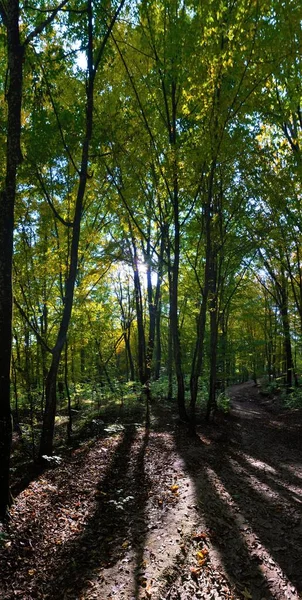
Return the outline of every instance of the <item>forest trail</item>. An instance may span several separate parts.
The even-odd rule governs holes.
[[[0,599],[86,600],[114,598],[118,600],[192,600],[196,599],[215,600],[281,600],[302,598],[302,520],[301,411],[282,411],[270,398],[263,398],[252,383],[231,387],[232,408],[230,416],[221,419],[216,426],[200,426],[196,438],[189,438],[184,428],[171,418],[170,410],[154,405],[150,431],[137,424],[130,425],[120,432],[83,443],[59,466],[31,482],[16,498],[9,525],[3,530],[0,563]]]

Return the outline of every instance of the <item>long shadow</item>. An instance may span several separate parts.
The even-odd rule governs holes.
[[[288,488],[292,484],[301,489],[301,480],[280,463],[280,456],[288,463],[296,464],[300,461],[299,450],[301,443],[299,436],[299,424],[288,428],[282,416],[273,417],[257,406],[257,401],[250,404],[250,411],[246,406],[247,414],[233,417],[230,422],[231,431],[226,443],[214,446],[214,452],[206,452],[199,449],[204,462],[204,468],[197,471],[196,489],[198,489],[198,476],[204,482],[204,469],[210,467],[218,476],[226,491],[235,502],[241,514],[251,526],[254,535],[258,537],[271,557],[281,568],[291,584],[295,584],[297,591],[302,592],[302,579],[301,558],[302,550],[301,519],[302,515],[300,497]],[[233,570],[229,553],[222,552],[223,561],[229,573]],[[239,425],[239,441],[237,433],[237,444],[232,443],[231,436],[234,432],[234,424]],[[208,522],[216,520],[216,515],[210,514],[205,504],[206,518]],[[266,474],[262,469],[264,462],[272,472]],[[194,474],[187,460],[189,473]],[[242,443],[242,451],[238,445],[238,441]],[[207,489],[203,489],[206,498]],[[251,461],[243,453],[246,452]],[[181,452],[181,443],[178,450]]]
[[[148,500],[151,483],[145,469],[145,460],[146,450],[148,446],[149,438],[149,428],[146,428],[145,431],[143,441],[138,453],[134,467],[133,474],[133,481],[135,482],[136,496],[136,513],[131,528],[131,546],[135,548],[136,560],[134,580],[134,597],[139,600],[141,587],[143,582],[140,573],[143,565],[147,531],[148,517],[146,513],[146,508]]]
[[[80,593],[100,571],[106,572],[106,568],[111,567],[125,555],[126,551],[133,547],[136,555],[136,574],[133,581],[133,588],[138,599],[140,585],[139,572],[143,558],[145,539],[147,528],[145,509],[145,503],[148,497],[149,482],[144,470],[144,456],[148,441],[148,432],[147,430],[135,457],[137,438],[135,427],[129,426],[116,450],[106,476],[99,481],[98,487],[99,493],[97,507],[81,534],[71,541],[67,543],[57,555],[56,561],[57,569],[53,572],[46,588],[47,598],[62,600],[67,597],[76,598]]]
[[[208,451],[197,435],[191,441],[186,439],[183,431],[177,430],[175,434],[175,440],[179,453],[185,462],[187,471],[195,485],[196,494],[201,515],[210,531],[211,539],[219,554],[222,565],[233,589],[240,595],[246,589],[251,593],[253,600],[259,600],[265,596],[266,600],[273,600],[274,596],[270,592],[268,583],[258,564],[252,558],[241,531],[228,504],[220,494],[215,483],[216,461],[208,455]],[[200,465],[196,460],[198,456]]]
[[[247,519],[254,531],[266,548],[270,555],[279,565],[290,581],[296,585],[298,591],[302,591],[301,570],[301,531],[296,532],[297,526],[297,519],[287,512],[282,510],[274,500],[266,497],[255,487],[251,484],[248,477],[239,476],[231,466],[227,464],[225,470],[219,474],[225,487],[231,496],[236,497],[236,502],[242,514]]]
[[[252,464],[242,452],[235,452],[229,449],[228,453],[231,460],[237,462],[245,477],[253,476],[256,478],[262,483],[270,488],[274,494],[279,496],[280,500],[276,500],[280,504],[281,499],[290,504],[295,508],[301,511],[302,499],[301,494],[298,493],[289,489],[288,485],[302,486],[302,482],[293,476],[290,476],[281,469],[274,465],[273,461],[267,460],[264,462],[271,471],[260,468],[257,464]]]
[[[23,571],[28,578],[28,571],[33,573],[30,592],[35,597],[55,600],[78,597],[90,578],[94,578],[95,572],[114,564],[126,550],[123,545],[128,538],[129,522],[137,510],[135,499],[135,485],[129,473],[129,467],[136,437],[136,427],[128,426],[114,449],[108,453],[108,460],[104,470],[104,459],[99,459],[100,476],[97,490],[87,482],[88,492],[95,494],[94,502],[89,499],[88,506],[91,514],[87,514],[86,523],[78,530],[68,511],[69,505],[74,511],[75,497],[85,504],[85,489],[80,489],[79,482],[85,486],[85,482],[89,477],[91,468],[98,469],[98,450],[96,448],[92,465],[89,450],[77,454],[73,462],[59,471],[50,472],[39,489],[34,482],[32,488],[26,492],[27,517],[24,521],[24,527],[19,527],[16,539],[17,552],[11,553],[10,562],[2,571],[7,573],[7,579],[12,570]],[[73,532],[73,538],[64,543],[61,538],[57,547],[55,536],[60,533],[59,523],[54,526],[54,539],[50,538],[51,532],[47,531],[45,545],[44,538],[45,509],[51,514],[51,521],[62,518],[64,523],[62,528],[71,527]],[[43,573],[36,572],[35,553],[44,552],[49,554],[49,562],[43,561]],[[42,492],[40,511],[36,513],[36,501],[33,505],[34,509],[32,520],[29,518],[31,498]],[[8,589],[11,594],[8,598],[14,597],[13,587]],[[30,539],[35,539],[35,549],[31,546]]]
[[[201,442],[200,437],[189,438],[183,428],[172,426],[178,451],[194,484],[201,514],[210,530],[212,542],[217,549],[228,578],[236,592],[240,595],[245,588],[252,594],[253,600],[262,598],[273,599],[267,580],[260,566],[251,554],[227,496],[231,497],[267,550],[282,568],[287,577],[296,583],[297,589],[302,590],[302,575],[297,559],[301,554],[301,532],[296,531],[296,520],[290,513],[286,513],[283,525],[284,537],[288,531],[296,545],[290,544],[285,551],[280,547],[286,544],[286,538],[280,542],[280,521],[283,517],[275,500],[263,496],[251,483],[251,477],[256,477],[259,481],[275,490],[285,502],[298,508],[286,487],[286,482],[293,481],[301,486],[301,479],[289,476],[286,468],[279,465],[273,453],[264,445],[253,443],[251,430],[255,425],[251,417],[247,438],[241,452],[239,444],[245,425],[241,418],[237,420],[241,427],[236,446],[231,441],[236,418],[230,421],[230,434],[225,443],[214,442],[207,446]],[[80,597],[82,589],[102,571],[106,575],[106,567],[114,566],[131,546],[135,554],[136,568],[133,578],[133,595],[138,600],[141,586],[141,566],[143,561],[147,529],[146,507],[151,483],[145,469],[145,455],[149,440],[149,433],[147,429],[142,440],[134,426],[128,426],[108,462],[106,470],[99,479],[95,511],[89,516],[82,532],[58,548],[52,566],[48,567],[49,581],[44,585],[45,577],[36,582],[36,589],[44,598],[60,600]],[[55,472],[47,478],[61,488],[58,493],[53,491],[53,501],[68,506],[68,502],[79,489],[75,472],[66,472],[70,480],[65,483],[63,470],[60,478]],[[262,424],[260,416],[257,420],[258,435],[263,438],[270,436],[277,443],[280,438],[271,423]],[[284,482],[284,486],[245,458],[243,452],[255,459],[266,463],[275,469],[276,477]],[[87,454],[77,456],[76,464],[79,469],[85,465]],[[25,526],[22,535],[24,540],[30,537],[30,524]],[[43,541],[43,526],[40,521],[39,535],[34,538]],[[163,424],[163,412],[158,410],[159,426]],[[234,461],[238,463],[242,470],[237,471]],[[155,404],[152,409],[156,417],[157,409]],[[35,596],[34,586],[30,592]]]
[[[229,421],[229,434],[222,437],[224,443],[212,441],[216,438],[206,429],[211,441],[209,446],[202,444],[198,436],[190,440],[182,429],[176,430],[175,437],[178,450],[185,462],[188,473],[194,482],[197,496],[202,506],[202,512],[208,525],[214,533],[221,560],[230,580],[240,593],[243,585],[252,592],[253,599],[272,597],[266,577],[257,561],[261,562],[261,557],[252,555],[239,526],[243,516],[254,539],[258,537],[264,546],[264,560],[276,561],[289,581],[295,584],[298,592],[302,590],[302,571],[299,559],[302,553],[301,541],[301,527],[299,528],[299,512],[301,508],[298,493],[295,497],[288,486],[291,482],[301,488],[301,480],[279,463],[277,449],[284,446],[284,460],[295,463],[299,456],[298,450],[301,444],[298,426],[288,429],[281,416],[266,414],[255,402],[251,402],[250,410],[245,419],[234,415]],[[274,476],[262,472],[261,465],[257,468],[257,461],[264,462],[276,472]],[[244,450],[251,458],[251,465],[244,457]],[[236,513],[239,509],[242,518],[236,521]],[[237,470],[234,460],[243,468]],[[266,497],[266,485],[270,488]],[[243,443],[243,453],[239,448]],[[268,445],[271,440],[273,448]],[[287,536],[291,539],[288,545]],[[238,425],[237,433],[234,425]]]
[[[135,428],[127,428],[116,450],[112,461],[105,477],[100,479],[98,486],[97,506],[81,534],[66,544],[58,554],[56,562],[58,567],[52,575],[47,587],[47,597],[59,600],[67,595],[77,597],[92,573],[97,566],[105,568],[111,566],[118,559],[120,550],[127,536],[127,524],[124,514],[124,505],[123,500],[129,496],[124,494],[128,487],[127,474],[131,452],[135,437]]]
[[[226,454],[224,464],[217,470],[222,481],[229,494],[236,499],[236,503],[241,512],[252,527],[254,532],[260,539],[273,559],[277,562],[290,581],[296,585],[298,591],[302,591],[302,578],[300,558],[302,553],[301,534],[301,506],[288,490],[286,486],[288,479],[283,480],[283,486],[272,477],[247,461],[237,452],[233,453],[231,449]],[[282,474],[278,469],[278,465],[266,460],[267,464],[273,465],[278,479],[282,479]],[[263,484],[269,488],[268,493],[262,486]],[[234,461],[242,468],[237,470]],[[265,460],[265,456],[259,455],[260,460]],[[253,484],[254,477],[257,481]],[[260,486],[256,483],[260,481]]]

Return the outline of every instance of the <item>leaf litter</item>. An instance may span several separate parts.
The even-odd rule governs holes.
[[[159,406],[153,407],[160,415],[156,422],[174,422],[165,430],[154,427],[149,431],[139,426],[117,431],[75,450],[54,468],[45,472],[19,494],[11,511],[11,521],[0,531],[0,599],[85,600],[115,598],[119,600],[151,599],[156,600],[250,600],[296,600],[302,597],[301,487],[302,477],[297,413],[291,417],[290,412],[271,415],[272,407],[262,405],[256,390],[248,385],[233,387],[233,412],[216,426],[201,426],[199,435],[190,440],[183,426],[179,425]]]

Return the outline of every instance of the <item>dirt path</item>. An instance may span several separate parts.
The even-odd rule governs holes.
[[[151,431],[134,424],[118,434],[84,443],[60,466],[32,482],[16,499],[10,524],[3,532],[4,545],[0,559],[0,599],[85,600],[115,598],[119,600],[138,600],[143,598],[156,600],[223,599],[281,600],[302,598],[302,520],[301,411],[277,413],[272,402],[262,397],[251,383],[231,388],[232,404],[231,418],[221,420],[217,427],[201,427],[196,438],[188,438],[185,429],[171,421],[171,414],[160,409],[158,420],[154,406]]]

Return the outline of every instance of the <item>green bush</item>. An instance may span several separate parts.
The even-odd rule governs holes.
[[[225,392],[221,392],[218,396],[217,399],[217,405],[218,409],[225,413],[228,413],[230,410],[230,397]]]
[[[285,407],[290,409],[295,408],[302,408],[302,388],[294,388],[289,392],[291,393],[284,393],[282,396],[282,400]]]

